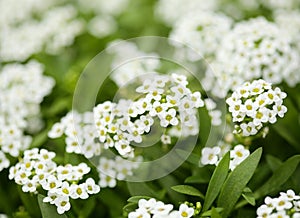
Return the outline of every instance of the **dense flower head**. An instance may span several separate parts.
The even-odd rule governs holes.
[[[119,156],[115,156],[117,157],[109,159],[105,157],[100,157],[99,162],[97,169],[99,173],[99,186],[102,188],[107,188],[105,187],[114,188],[117,184],[117,180],[124,180],[129,176],[133,175],[133,171],[139,167],[139,163],[144,159],[140,156],[127,160]]]
[[[26,150],[22,159],[14,166],[10,168],[9,179],[13,179],[17,184],[22,186],[22,192],[38,193],[38,188],[41,188],[47,191],[47,197],[45,197],[43,201],[53,204],[57,207],[57,211],[60,215],[71,208],[70,199],[87,199],[89,195],[99,193],[100,188],[91,177],[83,182],[79,182],[83,179],[83,176],[90,172],[90,168],[84,163],[74,166],[69,164],[65,165],[57,165],[53,160],[56,154],[47,150],[34,148],[30,150]]]
[[[294,191],[290,189],[286,192],[280,192],[280,196],[275,198],[267,197],[265,198],[264,203],[266,204],[264,204],[259,207],[258,208],[256,212],[257,214],[257,218],[272,217],[281,217],[288,218],[293,217],[291,218],[296,218],[300,217],[300,196],[296,194],[295,193]]]
[[[219,47],[220,42],[224,35],[228,33],[231,28],[232,20],[228,17],[222,14],[218,14],[213,12],[202,12],[194,11],[187,14],[178,20],[175,24],[171,33],[169,37],[174,46],[178,48],[181,53],[185,52],[188,60],[193,61],[204,57],[208,57],[213,55]],[[189,48],[187,49],[183,46],[188,46]]]
[[[223,157],[229,150],[230,154],[230,163],[229,167],[232,171],[242,162],[250,155],[250,152],[245,146],[240,144],[236,145],[232,148],[231,149],[232,146],[228,144],[221,141],[217,146],[211,147],[206,147],[202,149],[201,164],[206,165],[215,165],[217,166],[220,161]]]
[[[136,44],[132,42],[120,42],[117,40],[112,42],[111,42],[107,49],[108,53],[113,55],[113,60],[111,65],[112,73],[110,77],[116,84],[120,87],[130,82],[134,79],[139,77],[144,74],[152,72],[160,66],[160,62],[157,54],[153,53],[146,53],[140,50]]]
[[[140,98],[134,101],[128,100],[122,100],[117,103],[113,103],[108,101],[98,105],[94,109],[95,122],[100,142],[106,147],[114,147],[121,156],[132,156],[133,148],[130,144],[133,142],[138,143],[142,143],[142,135],[149,132],[154,122],[154,118],[158,118],[160,122],[160,126],[167,129],[167,134],[177,137],[181,135],[183,136],[194,135],[198,133],[198,121],[196,115],[197,111],[194,109],[205,106],[201,98],[201,94],[197,92],[192,93],[187,87],[188,82],[186,77],[175,74],[170,76],[157,74],[153,78],[144,80],[143,85],[137,88],[136,92],[141,94]]]
[[[30,132],[34,132],[41,129],[41,123],[39,115],[40,111],[40,104],[45,96],[49,94],[54,84],[54,80],[49,77],[43,76],[43,66],[39,63],[35,61],[29,61],[26,65],[18,64],[8,64],[3,67],[0,72],[0,82],[1,80],[0,89],[0,147],[1,151],[14,157],[19,157],[19,152],[28,148],[31,142],[31,137],[24,134],[24,131]],[[7,162],[3,160],[1,169],[5,167],[8,167]],[[35,120],[38,122],[31,122]]]
[[[128,218],[188,218],[193,217],[194,213],[194,208],[190,207],[189,206],[185,204],[181,204],[179,208],[179,210],[173,210],[174,206],[171,204],[166,204],[153,198],[149,199],[140,199],[138,202],[138,207],[135,211],[131,212],[128,214]]]
[[[235,90],[232,94],[226,101],[230,109],[228,109],[232,116],[232,121],[236,124],[234,133],[239,134],[243,136],[248,136],[255,135],[265,126],[269,123],[273,124],[276,122],[278,117],[282,118],[287,111],[287,107],[283,105],[283,100],[287,97],[286,93],[281,91],[278,87],[272,89],[271,83],[268,83],[260,79],[261,80],[256,80],[251,83],[247,82]]]
[[[211,62],[211,67],[207,70],[204,84],[206,89],[212,91],[214,95],[223,98],[231,90],[236,88],[244,82],[261,78],[269,82],[276,84],[285,82],[290,86],[294,86],[300,82],[299,65],[299,53],[296,48],[292,46],[292,42],[288,38],[284,36],[283,30],[279,28],[276,24],[272,23],[261,17],[245,21],[236,24],[233,30],[229,34],[225,35],[217,52],[215,60]]]

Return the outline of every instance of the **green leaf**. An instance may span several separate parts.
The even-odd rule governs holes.
[[[39,217],[41,215],[40,212],[39,206],[38,204],[36,195],[30,194],[32,193],[27,193],[23,192],[21,186],[18,185],[18,193],[26,210],[30,215],[30,216],[35,217]]]
[[[211,218],[222,218],[222,217],[216,208],[212,208],[211,213]]]
[[[223,210],[223,208],[213,208],[212,210],[205,211],[206,212],[202,213],[200,217],[208,217],[212,216],[212,211],[214,209],[217,213],[221,213]]]
[[[279,159],[271,155],[267,155],[266,158],[267,163],[270,168],[273,172],[277,169],[278,169],[278,168],[282,163],[283,162]]]
[[[294,122],[298,119],[299,113],[298,109],[295,106],[291,100],[289,96],[288,98],[284,100],[284,104],[288,109],[287,113],[285,115],[284,119],[280,119],[272,126],[280,136],[284,138],[290,144],[299,151],[300,151],[300,143],[299,145],[300,137],[299,132],[300,126],[298,122]]]
[[[208,178],[203,178],[203,177],[199,175],[194,175],[196,176],[191,176],[187,178],[186,178],[184,182],[187,183],[203,184],[205,184],[209,182],[210,181],[206,179]]]
[[[281,184],[282,185],[291,177],[293,173],[296,169],[300,161],[300,155],[296,155],[292,157],[291,157],[277,168],[271,177],[265,184],[255,191],[254,195],[256,199],[260,197],[262,197],[270,193],[279,189],[280,189]]]
[[[136,203],[137,204],[140,199],[144,199],[148,200],[152,198],[148,196],[134,196],[130,198],[127,200],[127,201],[131,203]]]
[[[243,191],[247,184],[250,180],[254,173],[261,157],[262,152],[262,148],[259,148],[254,152],[240,164],[235,168],[233,172],[229,175],[225,182],[223,186],[217,203],[218,207],[224,208],[223,215],[223,217],[227,217],[242,194]]]
[[[256,202],[255,204],[255,198],[253,193],[251,189],[247,187],[246,187],[243,192],[242,195],[245,200],[250,204],[253,206],[255,206]]]
[[[137,204],[135,203],[129,203],[123,207],[123,209],[125,212],[129,212],[133,211],[137,208]]]
[[[204,195],[198,190],[195,188],[191,186],[185,185],[176,185],[178,186],[173,186],[172,189],[177,192],[187,195],[200,197],[200,198],[204,199]]]
[[[181,158],[186,159],[187,157],[187,160],[186,161],[190,163],[198,166],[199,165],[200,155],[197,155],[193,153],[188,152],[185,150],[181,149],[177,149],[175,150],[176,152]]]
[[[222,159],[216,168],[209,183],[207,191],[205,198],[203,209],[205,211],[209,209],[214,201],[217,197],[227,176],[228,175],[230,159],[230,156],[229,151]]]
[[[149,196],[153,197],[157,199],[163,199],[167,192],[165,189],[162,189],[158,190],[157,187],[151,186],[151,183],[149,183],[127,182],[127,186],[132,196]]]
[[[44,203],[43,200],[44,196],[40,194],[38,196],[38,201],[42,215],[43,218],[66,218],[68,217],[64,214],[61,215],[57,213],[57,211],[55,206],[48,203]]]

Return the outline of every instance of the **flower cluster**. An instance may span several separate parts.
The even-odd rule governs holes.
[[[63,134],[67,137],[65,138],[66,146],[66,152],[70,153],[83,154],[86,158],[90,158],[97,155],[100,155],[102,148],[103,150],[103,145],[99,142],[98,137],[94,123],[93,112],[86,112],[82,114],[75,111],[70,111],[66,116],[62,118],[60,122],[54,124],[48,134],[49,138],[60,138]]]
[[[238,23],[237,23],[232,31],[225,35],[216,54],[216,59],[211,64],[211,68],[208,69],[203,83],[206,90],[210,90],[215,95],[222,98],[226,96],[229,91],[234,89],[246,81],[262,78],[268,82],[276,84],[285,82],[290,86],[294,86],[300,82],[299,65],[300,56],[298,50],[292,46],[292,42],[286,37],[284,37],[283,31],[276,24],[272,23],[261,17]]]
[[[117,180],[125,180],[127,176],[129,176],[133,175],[133,170],[138,168],[139,166],[139,162],[143,161],[141,156],[140,156],[130,160],[124,159],[119,156],[117,156],[113,159],[109,159],[105,157],[101,157],[99,160],[99,164],[97,168],[97,169],[99,173],[99,177],[100,179],[99,184],[101,188],[107,188],[105,187],[114,188],[117,184]]]
[[[115,41],[109,44],[107,49],[108,53],[113,55],[113,61],[111,67],[113,71],[110,77],[119,87],[123,86],[134,79],[142,75],[147,73],[152,72],[160,66],[160,62],[157,54],[153,53],[146,53],[140,50],[137,45],[131,42],[121,42]]]
[[[128,218],[180,218],[188,218],[193,217],[194,213],[194,208],[190,207],[185,204],[181,204],[179,208],[179,210],[173,210],[174,205],[170,204],[166,204],[160,201],[158,201],[153,198],[152,198],[148,200],[144,199],[140,199],[138,203],[138,209],[137,209],[133,212],[129,212]]]
[[[122,157],[134,157],[133,148],[130,143],[141,143],[143,135],[149,133],[156,117],[160,120],[160,127],[167,128],[163,138],[163,142],[170,142],[170,136],[176,137],[194,135],[198,133],[199,128],[199,124],[196,116],[197,112],[195,109],[204,106],[204,102],[202,101],[200,92],[196,92],[192,93],[187,87],[188,82],[186,77],[175,74],[170,76],[155,74],[154,79],[146,79],[143,84],[135,90],[142,95],[136,101],[122,99],[116,103],[107,101],[94,107],[93,112],[87,112],[83,114],[79,114],[75,112],[70,112],[67,116],[63,117],[59,123],[54,124],[48,135],[51,139],[61,137],[64,133],[66,136],[66,152],[73,153],[82,154],[89,158],[100,154],[103,149],[115,148]]]
[[[83,13],[89,16],[94,15],[88,22],[87,27],[88,32],[94,36],[98,38],[102,38],[107,36],[113,33],[117,30],[118,24],[116,18],[117,17],[124,12],[128,5],[129,0],[113,0],[109,1],[99,0],[79,0],[78,2],[79,6],[79,10]]]
[[[288,218],[292,217],[293,218],[299,218],[300,216],[300,196],[295,194],[296,193],[292,190],[288,190],[287,192],[280,192],[280,196],[276,198],[266,197],[264,201],[265,204],[261,205],[257,210],[256,212],[257,214],[257,218],[271,217],[273,218],[277,217]]]
[[[53,160],[55,153],[42,149],[40,150],[36,148],[29,150],[25,150],[23,159],[10,169],[9,179],[14,179],[16,183],[22,186],[22,191],[25,192],[37,193],[37,189],[41,187],[42,189],[47,191],[47,196],[42,200],[45,202],[56,205],[58,214],[61,214],[69,210],[71,206],[70,199],[87,199],[89,195],[99,193],[100,188],[91,177],[82,183],[78,183],[82,180],[83,176],[90,172],[90,168],[84,163],[82,163],[77,166],[73,166],[69,164],[64,166],[56,164]]]
[[[247,82],[235,90],[232,94],[226,101],[229,106],[229,111],[232,116],[232,121],[236,123],[235,129],[235,133],[244,136],[248,136],[255,135],[268,123],[275,123],[278,116],[282,118],[287,111],[287,108],[283,104],[283,100],[287,95],[283,92],[277,86],[274,90],[269,82],[268,83],[263,80],[256,80],[251,83]]]
[[[297,10],[293,11],[285,11],[279,10],[281,11],[276,11],[275,15],[274,13],[274,18],[275,22],[279,25],[280,28],[284,30],[284,37],[288,38],[297,49],[299,53],[300,51],[300,11]]]
[[[18,157],[20,150],[24,150],[29,147],[32,137],[24,135],[23,131],[32,132],[39,130],[41,127],[41,122],[39,116],[40,109],[39,105],[45,96],[49,94],[54,84],[54,79],[42,75],[43,71],[43,66],[35,61],[31,61],[25,65],[17,64],[8,64],[4,66],[0,72],[0,81],[2,81],[0,85],[0,137],[1,159],[2,159],[1,163],[0,172],[3,168],[8,167],[7,160],[3,155],[3,152],[14,157]]]
[[[231,28],[232,20],[228,17],[222,14],[218,14],[213,12],[202,12],[194,11],[187,14],[181,18],[176,22],[172,31],[169,37],[171,39],[180,42],[173,45],[178,48],[181,53],[185,52],[188,60],[194,61],[200,58],[212,56],[216,51],[219,47],[220,42],[224,35],[228,33]],[[185,51],[184,47],[185,46],[189,46],[190,48]],[[193,53],[190,55],[191,47],[192,49]],[[198,54],[194,54],[195,51]]]
[[[64,47],[71,45],[75,37],[81,33],[83,26],[82,21],[77,19],[77,11],[74,6],[70,5],[51,7],[55,4],[51,3],[46,3],[52,1],[46,1],[44,6],[35,1],[25,1],[21,4],[18,2],[13,1],[8,4],[12,7],[7,7],[7,3],[2,2],[5,4],[0,12],[1,16],[3,9],[5,12],[9,8],[8,13],[4,12],[9,18],[5,17],[5,22],[8,18],[11,22],[4,23],[0,28],[0,55],[1,61],[24,61],[32,55],[42,51],[45,47],[46,52],[52,54],[56,54]],[[15,14],[19,14],[19,10],[21,15],[17,18]],[[25,5],[29,2],[29,6]]]
[[[225,154],[229,151],[230,151],[230,162],[229,169],[233,171],[236,167],[237,166],[247,158],[250,154],[249,150],[244,146],[240,144],[233,147],[235,148],[231,149],[230,148],[231,146],[225,143],[223,144],[220,143],[220,146],[210,147],[206,147],[202,149],[202,151],[201,164],[206,165],[215,165],[217,166],[220,161]]]
[[[135,101],[127,100],[122,100],[117,103],[107,102],[100,104],[94,108],[94,114],[96,127],[100,142],[103,143],[105,148],[114,147],[121,156],[132,156],[133,147],[129,145],[133,142],[137,143],[141,143],[143,134],[149,133],[156,117],[160,120],[160,126],[164,128],[168,128],[168,134],[172,136],[182,136],[194,135],[198,133],[198,122],[195,109],[204,106],[204,102],[202,101],[200,92],[192,92],[186,87],[188,83],[187,78],[173,73],[172,76],[162,75],[155,75],[153,79],[146,79],[143,84],[136,89],[136,92],[141,94],[141,97]]]
[[[163,20],[167,25],[172,26],[179,18],[183,17],[188,13],[194,11],[198,11],[198,13],[202,13],[204,11],[211,11],[217,8],[218,4],[218,0],[212,0],[208,1],[202,0],[186,0],[183,5],[181,0],[172,0],[172,3],[168,0],[159,0],[156,7],[156,12],[159,18]]]

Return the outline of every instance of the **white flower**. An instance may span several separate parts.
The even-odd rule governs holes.
[[[146,209],[140,208],[139,209],[135,210],[137,211],[131,212],[128,214],[128,218],[151,218],[151,216]]]
[[[238,165],[246,159],[250,154],[249,150],[247,149],[242,145],[236,145],[233,150],[230,151],[230,157],[232,160],[230,162],[230,169],[233,171],[237,165]]]
[[[159,115],[160,121],[160,125],[163,127],[167,127],[169,125],[175,126],[178,125],[179,121],[177,117],[176,116],[176,110],[172,108],[168,110],[169,111],[164,112]]]
[[[164,204],[163,202],[159,201],[157,202],[156,203],[154,209],[151,211],[154,216],[153,217],[155,218],[168,215],[173,208],[173,205],[169,204]]]
[[[260,218],[266,217],[272,213],[273,209],[267,206],[267,205],[263,205],[259,207],[256,212],[257,213],[257,217]]]
[[[142,199],[139,200],[138,203],[139,208],[142,208],[146,210],[147,211],[152,213],[153,209],[154,210],[157,203],[157,201],[153,198],[152,198],[148,200]]]
[[[65,126],[61,123],[55,123],[52,127],[52,129],[48,132],[48,136],[51,138],[56,138],[61,137],[64,132],[65,128]]]
[[[293,205],[286,196],[280,196],[280,197],[275,199],[275,205],[274,205],[277,211],[281,211],[292,208],[293,206]]]
[[[295,193],[294,191],[290,189],[291,190],[287,190],[286,194],[285,192],[280,192],[280,195],[285,197],[291,201],[294,200],[299,200],[300,198],[300,196],[295,194]]]
[[[87,188],[85,183],[83,183],[78,185],[76,184],[72,184],[70,187],[70,194],[69,196],[73,199],[79,199],[77,198],[83,199],[87,199],[89,196],[87,192]]]
[[[8,159],[6,157],[4,153],[0,150],[0,172],[4,169],[9,167],[10,163]]]
[[[107,174],[100,173],[100,175],[99,186],[103,188],[108,187],[113,188],[115,187],[117,183],[115,178],[110,176],[111,175],[105,175]]]
[[[171,137],[168,135],[163,134],[161,137],[161,142],[164,144],[171,144]]]
[[[60,187],[61,187],[62,183],[60,179],[59,181],[54,175],[51,175],[47,177],[45,185],[43,185],[43,189],[48,190],[46,191],[57,189]]]
[[[57,208],[57,212],[60,214],[62,214],[67,211],[70,210],[71,206],[70,202],[69,201],[69,197],[65,196],[58,196],[54,201],[55,204]]]
[[[189,218],[193,216],[194,214],[194,209],[187,206],[188,205],[182,204],[181,204],[179,208],[179,217],[182,218]]]
[[[24,185],[23,183],[22,190],[24,192],[30,192],[32,193],[36,191],[37,183],[37,179],[35,178],[31,180],[28,180]]]
[[[86,183],[86,190],[88,193],[89,194],[95,194],[99,193],[100,189],[101,188],[97,185],[95,183],[94,179],[90,178],[88,178],[85,183]]]
[[[217,163],[219,160],[218,154],[219,155],[221,151],[222,150],[218,147],[214,147],[210,148],[208,147],[206,147],[202,149],[202,153],[201,162],[203,165],[211,164],[212,165],[217,164]]]

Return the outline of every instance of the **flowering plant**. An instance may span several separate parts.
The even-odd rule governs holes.
[[[236,0],[232,1],[222,0],[144,0],[76,0],[21,0],[0,1],[0,218],[12,217],[21,218],[37,217],[50,218],[62,217],[75,218],[95,217],[106,218],[165,218],[290,217],[295,218],[300,217],[299,175],[300,151],[300,70],[300,4],[298,0],[260,0],[254,1]]]

